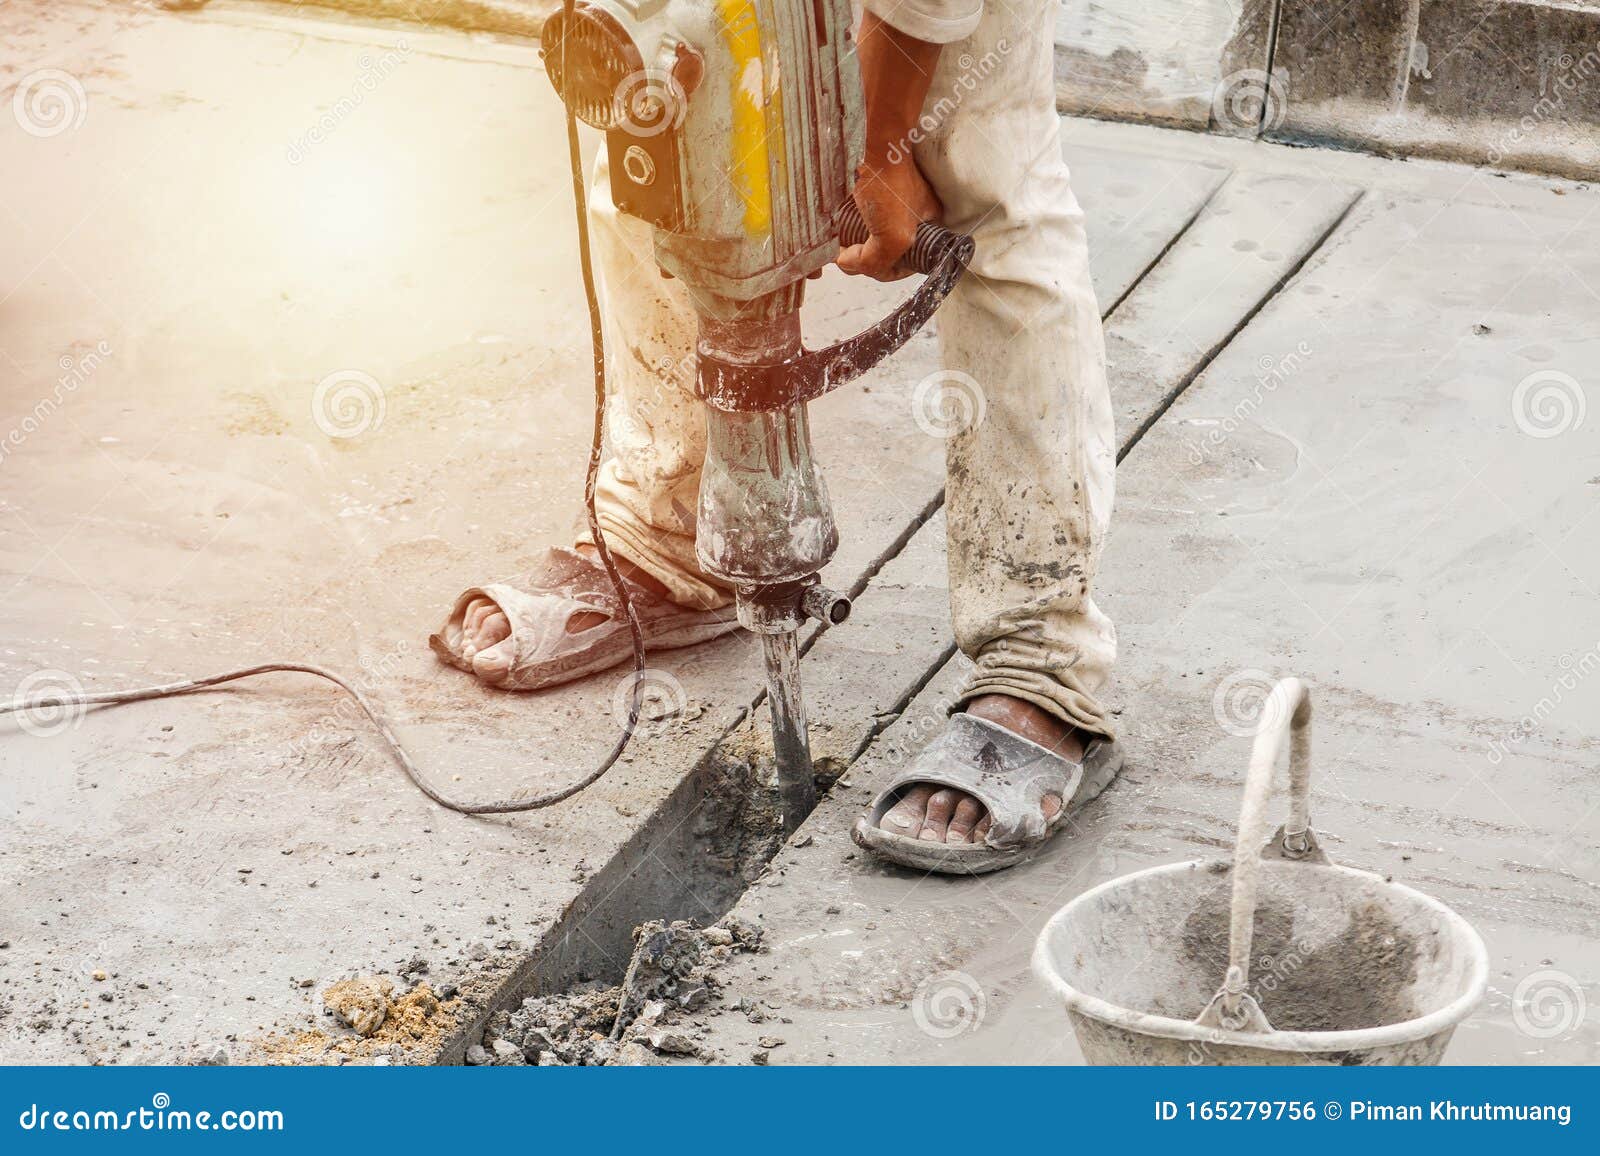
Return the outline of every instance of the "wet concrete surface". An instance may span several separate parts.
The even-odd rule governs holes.
[[[1568,1054],[1509,1032],[1508,993],[1543,956],[1591,982],[1594,840],[1551,843],[1557,819],[1578,820],[1589,789],[1582,689],[1503,761],[1528,779],[1515,819],[1461,770],[1481,757],[1456,751],[1548,698],[1550,663],[1593,646],[1593,611],[1562,582],[1591,581],[1578,524],[1590,492],[1555,485],[1562,463],[1599,475],[1585,427],[1553,439],[1518,437],[1507,408],[1523,362],[1576,373],[1585,259],[1571,238],[1593,195],[1567,187],[1069,121],[1066,147],[1090,222],[1096,284],[1125,354],[1113,367],[1124,440],[1205,369],[1125,463],[1105,598],[1123,624],[1125,659],[1116,697],[1134,754],[1127,778],[1083,822],[1104,837],[980,885],[908,880],[852,860],[844,833],[878,772],[930,734],[950,682],[938,502],[944,446],[911,421],[914,383],[937,368],[928,334],[867,382],[815,406],[817,441],[845,537],[829,582],[863,591],[855,618],[818,640],[804,665],[819,753],[845,764],[883,732],[814,818],[815,838],[744,902],[777,930],[757,980],[795,1019],[786,1058],[1070,1059],[1063,1021],[1024,972],[1030,930],[1081,884],[1226,841],[1242,744],[1216,731],[1210,704],[1219,675],[1252,667],[1317,679],[1333,784],[1352,782],[1328,828],[1372,865],[1391,861],[1482,925],[1496,952],[1498,1003],[1465,1030],[1499,1056]],[[3,169],[28,175],[0,191],[0,372],[10,437],[0,464],[3,689],[42,689],[32,672],[98,690],[289,656],[359,670],[441,787],[473,798],[565,782],[605,747],[616,724],[612,677],[537,696],[496,695],[435,664],[423,641],[462,586],[522,570],[574,523],[589,417],[586,341],[557,108],[529,44],[328,20],[222,1],[193,16],[84,4],[11,3],[1,12],[0,86],[57,68],[82,85],[82,123],[47,136],[0,117]],[[428,964],[431,982],[463,989],[454,1043],[399,1059],[459,1054],[476,1017],[553,966],[566,979],[618,971],[616,938],[635,915],[716,915],[744,881],[708,880],[679,832],[699,812],[702,758],[760,693],[758,650],[739,638],[654,660],[683,689],[626,764],[578,799],[535,817],[475,821],[437,809],[415,792],[333,691],[289,677],[177,702],[142,704],[0,735],[0,1059],[67,1062],[256,1056],[263,1037],[321,1024],[319,992],[334,978]],[[936,1040],[907,1025],[906,1000],[938,968],[965,969],[991,992],[982,1030]],[[830,276],[817,285],[807,322],[817,341],[863,327],[899,293]],[[1520,517],[1483,545],[1460,522],[1489,499],[1439,498],[1458,445]],[[1194,466],[1186,447],[1232,416],[1269,359],[1294,382]],[[1233,236],[1219,214],[1252,188],[1273,209]],[[800,947],[841,932],[863,938],[848,966]],[[1398,729],[1396,756],[1368,764],[1350,738]],[[1364,520],[1317,488],[1312,463],[1361,498]],[[328,379],[354,389],[350,411],[316,404]],[[818,897],[849,892],[846,919],[818,915]],[[1530,569],[1539,537],[1573,561]],[[1336,278],[1311,275],[1360,240]],[[1361,189],[1368,193],[1330,239],[1322,236]],[[682,911],[634,911],[664,895]]]

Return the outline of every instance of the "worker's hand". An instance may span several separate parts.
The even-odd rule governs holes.
[[[868,276],[881,281],[895,281],[910,274],[897,264],[912,244],[918,224],[925,220],[938,220],[942,215],[942,204],[913,160],[908,156],[896,163],[879,165],[864,164],[858,169],[854,197],[870,235],[867,243],[843,248],[837,259],[838,267],[847,274]]]

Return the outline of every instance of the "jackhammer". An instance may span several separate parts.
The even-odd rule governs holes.
[[[837,550],[838,534],[824,482],[812,456],[806,403],[860,376],[905,343],[926,322],[962,274],[973,250],[972,239],[925,221],[902,264],[927,276],[913,296],[868,331],[821,350],[803,349],[799,315],[806,280],[834,260],[842,244],[862,244],[869,235],[849,190],[863,150],[864,119],[849,0],[571,0],[544,24],[541,50],[555,90],[579,120],[605,133],[613,201],[619,210],[654,224],[654,258],[662,272],[685,285],[698,316],[696,392],[707,408],[708,440],[698,504],[696,550],[701,567],[733,588],[740,624],[761,637],[784,822],[791,830],[814,806],[813,771],[798,671],[798,630],[808,618],[837,625],[850,613],[849,599],[820,585],[818,574]]]

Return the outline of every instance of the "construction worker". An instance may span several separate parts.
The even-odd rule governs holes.
[[[974,665],[945,730],[902,768],[855,828],[856,841],[886,859],[925,870],[975,874],[1012,864],[1042,846],[1071,810],[1115,774],[1120,755],[1100,698],[1115,655],[1115,628],[1090,597],[1113,498],[1115,444],[1098,305],[1091,284],[1083,219],[1064,164],[1054,100],[1054,34],[1059,0],[866,0],[857,40],[866,104],[866,152],[854,192],[872,237],[837,258],[843,271],[889,281],[920,220],[934,219],[976,238],[976,256],[937,316],[942,365],[978,393],[966,410],[980,417],[948,437],[946,507],[952,620],[958,646]],[[690,645],[737,629],[731,591],[697,567],[694,518],[707,423],[693,389],[695,317],[685,291],[654,268],[649,224],[615,211],[602,156],[589,209],[614,355],[607,431],[615,455],[602,466],[598,519],[629,587],[651,650]],[[539,689],[607,669],[632,656],[627,623],[590,541],[581,537],[571,549],[552,549],[536,572],[521,580],[469,589],[431,643],[441,658],[498,688]]]

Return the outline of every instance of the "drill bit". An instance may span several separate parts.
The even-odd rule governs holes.
[[[768,700],[779,789],[781,813],[785,834],[793,833],[814,807],[816,798],[805,711],[799,679],[799,654],[797,632],[791,630],[762,635],[768,690]]]

